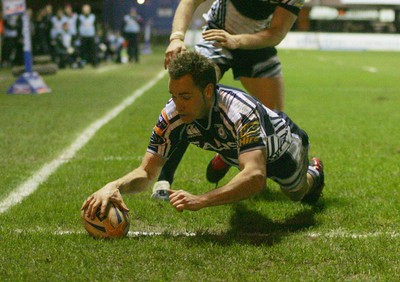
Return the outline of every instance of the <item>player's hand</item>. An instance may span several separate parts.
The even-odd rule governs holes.
[[[176,55],[177,55],[182,52],[185,52],[187,49],[183,41],[179,39],[176,39],[172,40],[167,48],[165,54],[164,67],[166,70],[168,66],[172,59],[176,57]]]
[[[201,197],[197,195],[193,195],[185,191],[181,190],[178,191],[169,189],[170,197],[170,202],[173,207],[178,211],[181,212],[184,210],[196,211],[204,207],[204,205],[202,201],[201,202]]]
[[[93,220],[95,217],[95,213],[100,206],[100,215],[103,216],[105,215],[107,205],[110,201],[114,203],[122,210],[128,212],[129,210],[124,202],[119,190],[115,182],[110,182],[102,188],[97,191],[87,198],[87,199],[82,206],[80,210],[86,210],[85,215]]]
[[[204,40],[209,41],[215,41],[214,46],[219,47],[223,47],[229,49],[237,49],[239,46],[238,38],[237,35],[234,35],[230,34],[224,30],[220,29],[208,29],[210,30],[205,30],[202,34]]]

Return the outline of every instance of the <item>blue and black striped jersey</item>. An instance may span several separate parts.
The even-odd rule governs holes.
[[[267,163],[275,160],[284,154],[291,144],[292,136],[291,122],[286,115],[272,111],[263,105],[258,100],[238,89],[217,84],[215,91],[215,99],[207,121],[196,120],[186,125],[181,119],[171,98],[162,111],[154,128],[147,151],[165,158],[169,158],[179,142],[188,142],[206,150],[219,152],[230,165],[238,166],[238,157],[241,153],[258,149],[265,150],[267,158]]]

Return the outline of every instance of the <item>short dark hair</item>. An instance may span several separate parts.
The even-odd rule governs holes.
[[[198,87],[202,92],[210,82],[214,87],[217,82],[215,64],[210,60],[204,56],[194,51],[187,51],[179,54],[171,61],[168,67],[168,71],[171,79],[178,79],[188,74],[191,75],[196,87]]]

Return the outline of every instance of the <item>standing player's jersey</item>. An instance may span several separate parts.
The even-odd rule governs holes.
[[[238,167],[238,157],[240,153],[258,149],[265,150],[268,164],[282,156],[288,149],[292,141],[292,132],[299,130],[286,115],[277,113],[264,106],[253,97],[237,89],[220,85],[216,85],[215,100],[207,120],[196,120],[192,123],[186,124],[181,120],[172,99],[166,104],[153,131],[147,151],[165,158],[169,158],[179,142],[188,142],[206,150],[218,152],[231,165]]]
[[[248,33],[252,34],[267,28],[269,25],[270,17],[278,6],[283,8],[297,15],[304,4],[304,0],[215,0],[209,11],[205,16],[205,19],[209,28],[214,28],[223,29],[232,34],[243,34]]]

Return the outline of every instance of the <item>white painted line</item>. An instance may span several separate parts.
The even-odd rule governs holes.
[[[194,237],[198,235],[197,233],[193,232],[174,232],[168,233],[170,232],[153,232],[135,231],[129,231],[128,233],[128,237],[149,237],[160,236],[164,235],[176,237]]]
[[[377,232],[373,232],[357,233],[346,231],[340,229],[338,230],[333,230],[325,232],[311,232],[303,234],[305,237],[314,238],[321,238],[321,237],[334,239],[337,238],[360,239],[366,239],[383,237],[387,237],[396,238],[400,237],[400,233],[395,231],[389,231],[385,232],[381,231]],[[183,232],[172,231],[170,232],[166,231],[162,232],[133,231],[132,231],[128,231],[128,237],[153,237],[160,236],[185,237],[191,237],[202,236],[202,233],[190,232],[189,231]],[[14,230],[15,233],[46,233],[52,235],[57,235],[61,236],[66,235],[72,235],[87,234],[87,232],[83,230],[81,231],[61,230],[53,231],[48,231],[43,228],[38,227],[35,229],[26,229],[28,230],[18,229]],[[269,237],[274,235],[274,233],[241,233],[240,235],[251,237]],[[206,233],[203,235],[224,235],[219,233]],[[276,232],[277,235],[281,232]]]
[[[94,122],[81,133],[75,141],[58,156],[49,163],[46,164],[36,172],[29,178],[15,189],[4,199],[0,203],[0,214],[6,212],[8,209],[17,204],[37,190],[40,184],[46,181],[49,177],[52,174],[63,164],[72,159],[77,152],[88,143],[89,140],[95,135],[98,130],[114,118],[130,105],[134,103],[137,98],[141,96],[161,79],[165,76],[166,72],[165,69],[157,74],[152,80],[134,92],[117,106],[111,110],[102,117]]]
[[[118,66],[120,65],[109,65],[101,67],[96,70],[96,73],[102,73],[114,70],[120,67]]]
[[[365,66],[361,68],[364,69],[362,70],[372,73],[377,73],[378,71],[378,69],[374,67],[369,66]]]
[[[143,155],[139,156],[135,156],[130,157],[122,156],[108,156],[103,158],[102,160],[105,161],[141,161],[143,159]]]
[[[165,235],[169,236],[178,237],[193,237],[199,235],[194,232],[156,232],[136,231],[129,231],[127,237],[152,237]],[[38,227],[35,229],[26,229],[28,230],[18,229],[14,230],[14,232],[19,234],[24,232],[29,233],[34,233],[32,234],[38,233],[42,234],[45,233],[49,233],[49,234],[62,236],[65,235],[71,235],[88,234],[85,230],[79,231],[63,230],[59,230],[52,232],[46,231],[45,229]]]
[[[390,236],[388,237],[395,238],[400,237],[400,233],[396,232],[380,232],[360,233],[354,233],[338,230],[336,231],[332,231],[325,233],[309,233],[309,237],[314,238],[320,237],[335,238],[347,238],[356,239],[369,238],[373,238],[385,236]]]

